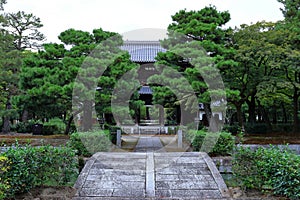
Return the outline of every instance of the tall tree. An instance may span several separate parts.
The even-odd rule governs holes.
[[[38,29],[44,26],[41,22],[40,18],[37,17],[32,14],[28,14],[23,11],[20,11],[16,13],[8,13],[4,14],[4,21],[3,26],[14,36],[15,40],[14,42],[16,49],[20,50],[29,49],[39,48],[41,46],[39,42],[44,41],[45,37]]]
[[[243,125],[242,106],[247,102],[249,115],[248,121],[252,123],[256,122],[256,104],[258,100],[257,97],[257,88],[260,83],[271,78],[277,65],[274,65],[278,56],[281,51],[277,46],[270,41],[272,37],[271,33],[275,27],[275,23],[261,22],[257,22],[256,24],[248,25],[241,25],[241,27],[233,31],[232,40],[232,45],[236,50],[234,58],[236,65],[224,65],[222,69],[223,76],[227,87],[233,91],[237,91],[237,93],[233,93],[233,95],[229,95],[228,100],[230,102],[237,108],[237,117],[240,125]],[[264,119],[268,122],[268,117],[265,112]]]
[[[1,39],[0,48],[0,84],[1,94],[0,101],[1,99],[0,106],[0,115],[3,120],[2,133],[6,133],[10,132],[10,121],[14,116],[15,118],[17,113],[12,104],[12,97],[16,95],[18,91],[18,73],[20,69],[21,63],[21,57],[20,52],[14,49],[13,44],[13,38],[6,30],[0,30],[0,41]]]
[[[285,36],[285,43],[278,44],[286,48],[285,55],[286,59],[282,60],[281,70],[285,75],[285,85],[289,88],[290,92],[287,95],[291,97],[293,102],[294,111],[293,112],[293,122],[294,120],[293,131],[298,133],[299,129],[298,123],[299,125],[300,95],[300,69],[299,65],[300,65],[299,59],[300,51],[300,0],[277,0],[282,3],[283,3],[284,7],[282,10],[285,20],[278,24],[278,28]]]
[[[278,0],[278,2],[282,3],[284,7],[280,9],[282,12],[286,20],[290,21],[290,20],[294,21],[295,20],[299,20],[300,18],[300,1],[298,0]]]
[[[165,53],[159,54],[157,58],[157,66],[166,65],[181,72],[187,79],[197,95],[199,102],[205,103],[205,109],[209,120],[213,123],[214,121],[211,115],[212,103],[219,98],[213,99],[210,97],[214,96],[221,96],[225,94],[218,90],[218,88],[222,91],[222,84],[218,82],[213,83],[212,79],[218,80],[218,72],[215,67],[219,67],[225,63],[226,57],[232,51],[225,46],[227,38],[227,31],[222,26],[226,24],[230,19],[230,14],[227,12],[220,12],[213,6],[209,6],[197,11],[191,11],[181,10],[172,16],[173,23],[168,26],[169,38],[162,42],[163,47],[170,50]],[[212,67],[212,63],[215,63],[214,67]],[[182,55],[186,55],[185,59]]]
[[[41,44],[39,43],[44,40],[44,36],[40,31],[39,33],[39,29],[43,26],[40,19],[32,14],[28,14],[23,11],[20,11],[16,13],[4,13],[1,17],[1,28],[2,28],[9,32],[13,37],[13,42],[15,49],[19,51],[23,51],[26,49],[30,50],[32,49],[39,48]],[[28,112],[25,108],[22,112],[22,115],[21,120],[25,122],[27,121],[28,116]],[[21,107],[26,107],[26,105],[22,105]],[[22,54],[22,56],[26,56],[26,54]]]
[[[92,109],[96,102],[97,111],[100,111],[98,105],[102,108],[107,108],[107,110],[101,110],[101,113],[109,111],[106,105],[110,99],[105,99],[111,97],[112,87],[116,81],[126,69],[131,66],[128,53],[116,61],[112,60],[107,70],[99,80],[98,76],[102,69],[101,67],[107,63],[109,59],[100,59],[101,55],[105,54],[105,50],[100,51],[98,45],[117,33],[108,32],[101,29],[96,29],[91,33],[79,30],[69,29],[60,34],[59,38],[63,44],[44,44],[44,49],[37,53],[33,53],[24,59],[24,63],[21,75],[21,85],[26,94],[21,99],[26,105],[29,111],[37,117],[41,119],[45,118],[60,117],[64,116],[67,123],[66,133],[68,133],[75,115],[80,114],[83,118],[83,130],[90,130],[92,125]],[[107,43],[106,47],[110,48],[118,48],[121,43],[116,40],[114,45],[111,47]],[[96,100],[94,100],[93,92],[95,94],[98,82],[102,90],[96,93]],[[90,84],[95,84],[95,88],[89,88]],[[80,92],[76,94],[77,88]],[[72,99],[74,108],[72,108]],[[76,77],[79,77],[76,82]]]
[[[0,0],[0,10],[3,10],[3,5],[7,3],[7,1],[5,0]]]

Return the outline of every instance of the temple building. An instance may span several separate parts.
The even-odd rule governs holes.
[[[153,64],[156,62],[155,58],[159,52],[166,52],[166,49],[162,48],[159,41],[125,41],[121,49],[129,52],[131,61],[136,63],[141,66],[138,72],[138,78],[140,82],[141,86],[138,92],[139,94],[140,100],[144,101],[145,105],[140,109],[138,124],[141,125],[165,125],[164,116],[164,108],[153,105],[152,100],[153,92],[150,86],[147,85],[147,79],[153,75],[157,73],[156,69]],[[158,116],[152,116],[150,111],[158,108]]]

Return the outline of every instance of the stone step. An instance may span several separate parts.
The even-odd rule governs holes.
[[[76,195],[72,200],[99,199],[141,199],[219,199],[229,199],[229,192],[222,178],[211,159],[206,153],[194,152],[168,153],[162,153],[148,152],[146,153],[97,153],[87,162],[78,179],[74,187],[78,190]],[[164,160],[163,164],[160,163]]]

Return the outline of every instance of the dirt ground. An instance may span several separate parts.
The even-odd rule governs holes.
[[[278,133],[274,133],[272,134],[264,134],[258,135],[260,134],[245,135],[243,139],[243,143],[246,144],[287,144],[300,144],[300,134],[290,134],[284,133],[280,134]]]
[[[76,194],[76,190],[74,188],[70,187],[49,187],[43,186],[45,187],[39,187],[31,189],[30,192],[24,194],[18,195],[14,198],[17,200],[71,200],[74,195]]]
[[[64,146],[69,140],[69,136],[67,135],[45,135],[47,136],[39,135],[25,134],[15,133],[12,133],[8,134],[0,134],[0,146],[3,146],[3,144],[9,146],[13,144],[18,140],[18,143],[23,145],[24,144],[30,144],[33,146],[49,145],[56,146]]]

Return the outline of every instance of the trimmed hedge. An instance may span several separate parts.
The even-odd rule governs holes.
[[[189,131],[186,137],[186,139],[190,142],[192,146],[194,151],[200,151],[202,145],[204,149],[208,148],[212,148],[210,147],[205,147],[203,146],[204,142],[205,139],[205,144],[212,145],[214,145],[211,151],[207,153],[214,156],[218,155],[223,156],[227,155],[231,155],[235,146],[235,140],[234,135],[233,137],[231,133],[225,132],[215,133],[211,133],[204,130],[201,130],[197,131]]]
[[[263,191],[271,191],[273,194],[285,196],[291,199],[300,199],[300,157],[292,152],[288,148],[282,149],[272,146],[269,148],[259,148],[254,151],[247,148],[238,148],[237,152],[234,156],[233,167],[233,171],[236,178],[241,181],[242,185],[246,188],[252,188],[257,189]]]
[[[65,147],[53,147],[49,146],[35,147],[28,146],[24,147],[20,147],[17,143],[16,146],[8,149],[2,156],[6,157],[9,161],[8,170],[2,174],[3,179],[8,181],[9,188],[6,188],[5,191],[6,197],[11,198],[16,194],[21,193],[28,192],[32,188],[36,186],[43,185],[72,185],[77,178],[78,174],[78,160],[75,155],[75,152],[71,148]]]
[[[9,165],[10,163],[7,157],[3,156],[0,156],[0,200],[4,199],[6,196],[6,192],[10,187],[9,183],[6,176],[5,178],[4,175],[9,169]]]
[[[232,133],[232,134],[236,135],[240,133],[241,133],[241,127],[237,124],[230,125],[226,124],[225,124],[223,128],[223,131]]]
[[[102,131],[86,132],[78,132],[71,134],[70,139],[70,144],[71,148],[75,149],[77,155],[82,156],[88,157],[92,155],[97,152],[104,152],[109,151],[112,145],[111,141],[112,139],[108,130],[100,130]]]
[[[32,133],[32,128],[34,124],[34,121],[30,121],[26,122],[20,122],[16,124],[12,125],[11,126],[11,131],[14,131],[18,133]]]
[[[61,134],[63,134],[66,128],[66,126],[62,119],[56,118],[52,118],[54,119],[50,119],[49,122],[45,122],[43,125],[43,135]]]

